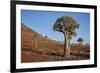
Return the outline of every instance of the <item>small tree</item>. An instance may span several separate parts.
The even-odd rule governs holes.
[[[84,38],[78,38],[78,40],[77,40],[79,43],[79,49],[82,45],[84,40],[82,39]]]
[[[38,34],[34,34],[33,39],[35,39],[35,48],[37,48],[37,42]],[[33,45],[33,44],[32,43],[32,45]]]
[[[47,39],[49,37],[47,36],[43,37]]]
[[[44,42],[46,45],[47,41],[48,36],[43,37],[45,38],[44,41]]]
[[[69,37],[71,37],[73,31],[74,33],[75,31],[75,29],[79,28],[79,25],[72,17],[68,16],[62,16],[58,18],[54,24],[53,29],[55,31],[62,32],[64,35],[64,52],[63,57],[71,55],[70,54],[70,49],[68,43],[69,45],[68,40],[70,40]]]

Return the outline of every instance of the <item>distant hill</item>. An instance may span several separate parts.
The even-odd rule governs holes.
[[[31,48],[35,49],[35,40],[37,37],[37,42],[38,46],[37,44],[38,48],[45,48],[52,49],[50,48],[55,49],[59,47],[60,46],[56,46],[58,45],[62,45],[60,44],[62,43],[55,40],[48,39],[48,36],[44,36],[41,34],[30,28],[24,24],[22,22],[21,27],[21,43],[22,49],[33,49]],[[53,47],[55,44],[57,45],[54,47]]]
[[[62,57],[64,50],[64,45],[63,41],[61,44],[61,41],[52,40],[47,37],[49,36],[45,36],[45,37],[41,34],[37,32],[33,29],[29,28],[29,27],[22,23],[21,26],[21,61],[22,63],[31,62],[38,62],[53,61],[61,61],[63,57]],[[77,47],[79,46],[77,45],[79,44],[73,43],[70,48],[70,56],[65,58],[64,60],[82,60],[89,59],[90,57],[90,47],[88,46],[84,46],[84,44],[82,48]],[[37,48],[36,45],[36,40],[37,42]]]

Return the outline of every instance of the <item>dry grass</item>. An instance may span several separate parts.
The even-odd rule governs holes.
[[[69,57],[66,57],[63,59],[62,54],[63,56],[63,50],[60,51],[59,49],[58,51],[56,50],[57,51],[53,50],[39,49],[35,50],[37,49],[32,50],[34,49],[31,50],[27,50],[23,49],[22,52],[22,62],[37,62],[50,61],[61,61],[62,59],[64,60],[85,60],[90,58],[90,54],[89,56],[90,52],[86,52],[85,50],[77,50],[80,48],[77,49],[76,47],[75,50],[72,50],[71,48],[71,52]]]
[[[24,27],[22,27],[21,31],[22,29],[21,38],[22,36],[21,41],[21,48],[22,46],[21,53],[21,61],[22,63],[31,62],[38,62],[53,61],[58,61],[67,60],[65,61],[70,60],[85,60],[90,58],[90,47],[88,46],[84,46],[80,48],[78,48],[78,45],[71,45],[70,54],[70,56],[68,57],[63,58],[62,56],[63,54],[63,48],[64,50],[63,45],[64,47],[63,43],[55,41],[56,40],[51,40],[40,36],[40,37],[37,38],[37,47],[36,49],[35,43],[35,39],[33,39],[33,36],[36,34],[33,34],[37,32],[33,32],[29,30]]]

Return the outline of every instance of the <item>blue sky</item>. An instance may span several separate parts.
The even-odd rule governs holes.
[[[83,38],[85,43],[89,43],[90,41],[90,14],[88,13],[71,12],[60,12],[46,11],[42,11],[28,10],[21,10],[21,22],[25,24],[25,25],[38,32],[39,33],[40,33],[45,36],[46,35],[50,38],[55,40],[62,41],[64,40],[64,37],[62,33],[61,32],[53,31],[53,30],[52,28],[54,23],[58,17],[63,16],[70,16],[74,18],[80,25],[80,27],[81,28],[77,29],[76,28],[77,36],[72,38],[72,43],[76,43],[78,38],[81,37]]]

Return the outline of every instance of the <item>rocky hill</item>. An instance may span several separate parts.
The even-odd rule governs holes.
[[[64,44],[58,41],[49,39],[46,35],[45,38],[43,35],[37,32],[33,29],[29,28],[29,27],[22,23],[21,26],[21,61],[22,63],[31,62],[37,62],[52,61],[61,61],[63,57],[62,57],[64,49]],[[90,47],[88,46],[84,46],[80,48],[78,48],[78,45],[74,45],[76,44],[72,45],[71,44],[70,51],[70,56],[63,59],[64,60],[82,60],[89,59],[90,57]]]
[[[55,40],[48,39],[48,36],[43,36],[43,35],[28,27],[25,24],[22,23],[21,25],[21,47],[22,47],[22,49],[36,49],[35,44],[36,44],[36,39],[37,39],[37,48],[41,49],[40,48],[42,48],[44,49],[47,48],[50,49],[53,48],[53,49],[57,49],[59,47],[59,45],[62,45],[61,42],[59,42]],[[56,44],[56,46],[55,47],[51,47],[54,46]],[[57,46],[58,45],[58,46]]]

